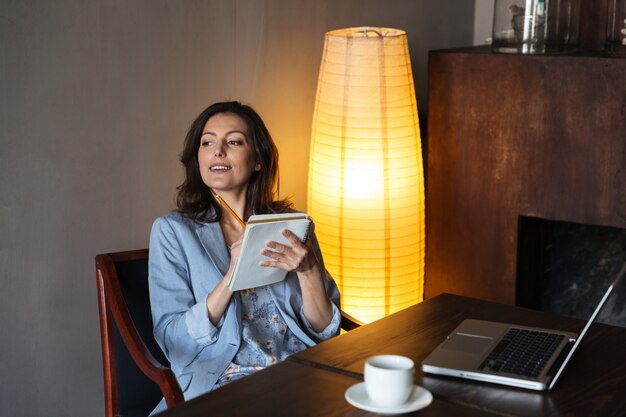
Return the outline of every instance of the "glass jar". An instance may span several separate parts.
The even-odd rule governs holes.
[[[606,49],[609,54],[616,56],[626,57],[626,0],[609,0],[608,7],[607,33],[606,38]]]
[[[492,44],[493,52],[530,54],[574,52],[577,48],[578,43],[580,12],[580,0],[496,0],[494,4],[494,14]]]

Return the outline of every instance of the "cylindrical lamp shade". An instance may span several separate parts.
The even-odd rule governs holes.
[[[342,308],[364,322],[369,322],[419,302],[423,295],[424,248],[424,214],[425,210],[422,153],[416,99],[405,31],[383,28],[350,28],[327,32],[320,71],[313,121],[309,168],[308,211],[313,217],[326,266],[337,282],[342,295]]]

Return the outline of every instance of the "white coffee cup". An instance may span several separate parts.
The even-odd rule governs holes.
[[[387,407],[392,407],[404,404],[408,399],[412,392],[414,385],[414,363],[410,358],[398,355],[378,355],[368,358],[365,364],[364,371],[365,388],[370,400],[378,406]]]

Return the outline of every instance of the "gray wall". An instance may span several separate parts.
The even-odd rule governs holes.
[[[5,416],[96,416],[104,414],[100,343],[93,258],[97,253],[146,247],[152,219],[171,209],[181,172],[177,159],[187,125],[209,102],[237,98],[253,105],[263,115],[281,150],[282,195],[291,195],[299,208],[305,209],[310,123],[324,32],[334,28],[365,25],[403,28],[408,32],[419,106],[425,110],[427,50],[469,45],[473,42],[474,2],[453,0],[340,0],[235,0],[169,0],[0,0],[0,330],[0,408]]]
[[[487,43],[487,39],[490,42],[492,36],[493,20],[493,13],[495,0],[475,0],[474,27],[474,45],[483,45]]]

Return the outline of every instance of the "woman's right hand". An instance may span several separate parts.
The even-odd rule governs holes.
[[[239,253],[242,241],[239,239],[230,246],[230,262],[228,270],[223,278],[207,297],[206,302],[207,310],[209,318],[214,325],[218,324],[229,303],[233,293],[228,286],[229,281],[232,276]]]
[[[231,244],[229,248],[230,250],[230,263],[228,271],[226,274],[229,280],[231,276],[238,258],[240,249],[241,247],[242,239],[240,239]]]

